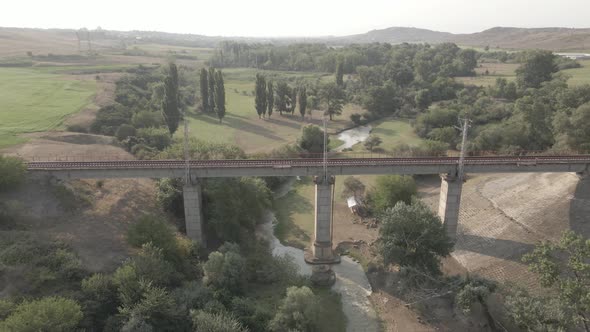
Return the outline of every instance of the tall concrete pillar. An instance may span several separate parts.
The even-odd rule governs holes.
[[[333,221],[333,192],[335,177],[330,175],[326,180],[323,176],[314,177],[315,189],[315,214],[314,239],[311,252],[306,254],[305,259],[309,264],[325,264],[338,263],[340,260],[339,256],[334,254],[332,249]]]
[[[459,218],[459,213],[462,188],[462,180],[455,176],[445,174],[441,176],[441,184],[439,206],[438,214],[443,223],[443,224],[448,236],[454,241],[456,238],[457,229]]]
[[[190,239],[198,242],[200,246],[205,246],[205,240],[203,230],[202,198],[201,185],[197,180],[192,183],[185,184],[183,188],[184,206],[186,231],[187,235]]]

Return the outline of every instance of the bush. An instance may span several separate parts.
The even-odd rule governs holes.
[[[353,113],[355,114],[350,115],[350,120],[357,126],[362,124],[361,115],[357,113]]]
[[[73,331],[79,323],[83,316],[80,305],[73,300],[59,297],[48,297],[28,302],[24,302],[17,306],[13,312],[0,325],[0,330],[7,331],[31,332],[44,331]]]
[[[133,115],[132,119],[132,123],[135,128],[157,128],[163,125],[163,121],[162,116],[160,113],[148,111],[142,111]]]
[[[303,149],[310,153],[314,154],[318,154],[323,153],[324,147],[324,133],[322,129],[318,126],[311,124],[307,124],[302,129],[301,136],[298,142],[299,146]],[[329,145],[329,138],[326,143]]]
[[[76,124],[74,125],[70,125],[66,127],[66,130],[71,132],[86,133],[88,132],[88,129],[85,127],[81,125],[76,125]]]
[[[116,130],[120,125],[125,124],[129,124],[132,116],[132,112],[120,104],[116,104],[103,107],[98,111],[95,119],[91,126],[91,132],[96,133],[107,135],[114,135]]]
[[[128,124],[121,124],[123,125],[119,126],[115,134],[116,138],[120,141],[122,141],[126,139],[131,136],[135,136],[136,134],[136,129],[132,126]]]
[[[177,255],[177,244],[174,230],[165,222],[153,216],[146,215],[140,218],[138,222],[134,224],[128,229],[127,236],[127,242],[132,246],[139,248],[148,243],[152,243],[156,247],[162,249],[165,257],[170,258]]]
[[[168,147],[171,143],[172,139],[169,132],[166,128],[142,128],[137,131],[137,136],[145,142],[148,146],[153,147],[161,151]]]
[[[233,317],[229,315],[221,313],[218,314],[206,312],[201,310],[196,311],[191,311],[191,316],[193,324],[193,331],[204,332],[247,332],[248,330],[244,328],[240,322]]]
[[[240,254],[234,251],[221,252],[215,251],[210,254],[208,260],[203,266],[204,277],[203,279],[204,283],[222,295],[240,294],[243,290],[245,278],[245,261]]]
[[[417,192],[417,187],[413,177],[409,176],[393,175],[387,175],[385,176],[379,176],[376,180],[375,187],[370,190],[367,195],[367,203],[373,212],[378,213],[384,211],[388,208],[394,207],[400,201],[410,204],[412,198]]]
[[[8,156],[4,156],[0,155],[0,191],[12,189],[24,182],[26,173],[26,167],[23,162],[19,159],[14,157]]]
[[[319,311],[319,301],[316,295],[314,295],[310,288],[304,286],[302,287],[288,287],[287,293],[270,324],[270,330],[278,332],[287,331],[318,331]]]

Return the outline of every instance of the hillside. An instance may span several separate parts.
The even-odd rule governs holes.
[[[483,47],[487,46],[505,49],[523,49],[538,48],[556,51],[590,51],[590,29],[548,28],[523,28],[497,27],[471,34],[455,34],[410,27],[391,27],[386,29],[374,30],[361,34],[338,37],[331,36],[307,38],[303,37],[280,38],[229,37],[183,34],[149,31],[117,31],[103,30],[91,32],[93,50],[121,53],[132,45],[151,43],[190,47],[200,47],[211,48],[226,40],[236,40],[249,43],[269,43],[280,44],[306,42],[339,45],[357,43],[385,42],[394,44],[403,43],[431,43],[452,42],[466,46]],[[78,48],[75,30],[6,28],[0,27],[0,57],[13,56],[23,57],[29,50],[34,54],[77,54]],[[82,41],[81,47],[84,52],[87,48],[86,41]]]

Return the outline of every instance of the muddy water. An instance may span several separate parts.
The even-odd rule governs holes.
[[[347,332],[369,332],[378,331],[378,321],[376,313],[368,298],[372,291],[368,280],[361,266],[348,257],[344,256],[340,264],[332,266],[336,276],[336,281],[332,289],[340,294],[343,306],[343,311],[347,319]],[[267,240],[271,243],[271,247],[275,256],[283,256],[288,255],[292,257],[294,263],[298,266],[300,275],[311,275],[311,266],[304,261],[304,254],[303,250],[292,247],[282,245],[278,239],[274,236],[273,229],[273,225],[276,220],[273,212],[267,211],[265,218],[265,222],[258,227],[257,234]],[[285,195],[291,188],[295,180],[294,178],[275,193],[275,198],[279,198]]]
[[[373,128],[369,125],[365,126],[361,126],[342,131],[337,137],[340,140],[344,142],[342,145],[333,150],[337,152],[344,150],[342,149],[350,148],[356,144],[365,141],[369,136],[372,129]]]

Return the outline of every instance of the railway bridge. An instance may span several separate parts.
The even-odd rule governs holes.
[[[333,188],[336,176],[343,175],[382,174],[441,174],[441,182],[439,208],[438,213],[449,236],[455,239],[459,217],[459,210],[463,180],[460,175],[460,159],[456,157],[413,157],[409,158],[321,158],[217,160],[136,160],[96,161],[36,161],[27,163],[28,172],[41,176],[51,176],[61,179],[144,178],[187,178],[183,189],[186,229],[188,236],[202,244],[204,242],[201,186],[200,179],[216,177],[267,176],[310,176],[314,178],[315,188],[315,214],[314,239],[310,254],[305,259],[311,263],[334,263],[340,259],[332,251],[333,203]],[[560,172],[573,172],[586,176],[590,170],[590,155],[564,155],[560,156],[509,156],[465,157],[461,168],[464,173]]]

